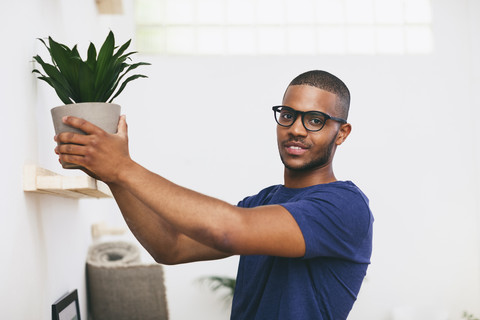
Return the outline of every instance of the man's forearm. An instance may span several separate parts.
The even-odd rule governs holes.
[[[179,232],[156,213],[144,204],[130,192],[118,185],[111,183],[109,186],[126,222],[132,232],[139,241],[154,258],[157,262],[167,264],[174,264],[201,260],[222,258],[228,255],[205,246],[190,239]]]
[[[157,261],[162,260],[168,260],[167,256],[170,252],[161,252],[159,249],[173,248],[177,237],[178,236],[174,229],[142,203],[128,191],[115,184],[108,184],[128,226],[138,240]]]
[[[133,162],[126,168],[122,168],[118,183],[120,185],[133,194],[138,199],[152,210],[157,213],[175,230],[207,246],[223,252],[230,252],[228,245],[228,236],[230,227],[235,224],[238,217],[237,208],[225,202],[179,186],[171,182]]]

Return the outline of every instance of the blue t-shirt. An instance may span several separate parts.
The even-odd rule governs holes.
[[[279,184],[265,189],[255,196],[245,198],[237,206],[249,208],[263,205],[280,204],[290,212],[298,224],[305,240],[306,250],[305,256],[301,258],[289,258],[256,255],[240,257],[236,288],[233,301],[231,320],[295,320],[310,319],[337,320],[346,319],[356,299],[369,264],[372,248],[372,231],[373,217],[370,210],[367,197],[351,181],[339,181],[331,183],[322,184],[300,189],[289,189]]]

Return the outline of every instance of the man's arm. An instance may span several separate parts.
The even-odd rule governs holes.
[[[295,220],[286,209],[278,205],[260,207],[248,209],[240,208],[179,186],[149,171],[133,161],[129,155],[127,129],[125,118],[121,116],[117,134],[111,135],[84,120],[68,116],[63,122],[87,133],[87,135],[80,135],[72,133],[62,133],[57,138],[57,142],[66,143],[57,147],[61,160],[82,165],[105,182],[121,186],[147,207],[160,216],[162,220],[178,232],[206,246],[227,254],[262,254],[289,257],[302,257],[306,251],[303,236]]]
[[[120,186],[112,183],[109,186],[127,224],[132,232],[145,249],[147,250],[158,263],[167,264],[174,264],[205,260],[213,260],[227,257],[229,254],[224,253],[204,245],[192,239],[177,231],[157,214],[146,206],[128,191]]]

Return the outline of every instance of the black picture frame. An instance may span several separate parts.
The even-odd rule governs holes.
[[[52,320],[81,320],[80,313],[78,295],[77,289],[63,296],[54,303],[52,305]]]

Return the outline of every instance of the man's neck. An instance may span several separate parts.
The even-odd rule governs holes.
[[[324,184],[337,181],[331,166],[327,166],[329,167],[324,167],[306,171],[298,171],[285,168],[284,175],[284,183],[285,187],[290,188],[303,188],[311,186],[320,184]]]

